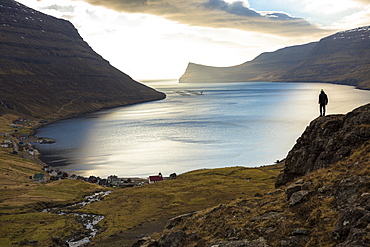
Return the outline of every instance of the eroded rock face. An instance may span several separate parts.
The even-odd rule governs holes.
[[[325,168],[329,165],[337,162],[343,160],[351,154],[351,151],[357,148],[370,139],[370,103],[354,110],[346,115],[332,115],[325,117],[321,117],[311,122],[288,155],[286,159],[285,168],[276,180],[276,188],[291,181],[310,172],[321,168]]]

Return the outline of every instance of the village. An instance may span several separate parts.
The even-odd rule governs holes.
[[[21,133],[21,129],[30,124],[28,120],[20,118],[16,119],[10,125],[14,130],[9,133],[0,133],[0,136],[3,136],[2,143],[0,143],[0,147],[9,150],[9,152],[15,155],[19,155],[23,158],[29,159],[34,161],[41,165],[44,172],[36,173],[29,179],[36,183],[46,183],[64,179],[79,180],[108,187],[128,187],[139,186],[176,178],[176,173],[173,173],[166,177],[161,174],[149,176],[148,178],[141,178],[137,177],[131,178],[123,178],[115,175],[111,175],[106,178],[102,178],[94,176],[85,177],[74,174],[70,174],[62,169],[62,168],[50,166],[44,163],[39,159],[41,155],[37,149],[33,145],[33,143],[50,144],[56,142],[53,139],[45,137],[36,137]]]

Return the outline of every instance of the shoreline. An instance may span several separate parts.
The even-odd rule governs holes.
[[[152,101],[146,101],[144,102],[132,104],[120,105],[113,107],[105,107],[98,110],[89,111],[85,112],[77,113],[66,116],[58,117],[45,117],[44,119],[40,119],[31,127],[29,135],[32,137],[37,138],[36,135],[37,135],[39,130],[44,127],[50,124],[63,120],[74,119],[82,117],[85,117],[91,114],[102,111],[129,106],[154,102]],[[63,170],[64,165],[60,165],[54,166],[50,165],[50,162],[44,161],[42,158],[42,153],[41,156],[38,160],[46,165],[46,166],[59,167]],[[333,83],[328,83],[331,84],[339,85],[343,86],[344,85]],[[291,83],[289,82],[280,82],[283,83]],[[35,121],[38,119],[33,119],[31,120]],[[69,172],[73,174],[73,171]],[[351,87],[355,87],[350,85],[349,85]],[[228,84],[226,83],[221,83],[224,84]],[[243,83],[247,83],[249,82],[245,82]],[[362,90],[364,89],[360,89],[358,90]],[[369,90],[364,90],[367,91]],[[158,100],[153,100],[156,101]]]
[[[113,106],[115,107],[105,107],[95,110],[77,113],[72,114],[64,116],[46,116],[37,118],[33,117],[26,118],[22,113],[4,113],[3,116],[13,116],[17,119],[12,120],[9,124],[5,123],[2,127],[10,130],[3,132],[5,133],[0,133],[4,140],[8,139],[12,140],[12,153],[17,153],[21,157],[32,161],[38,164],[42,170],[46,167],[52,167],[51,165],[45,162],[41,159],[42,155],[34,146],[30,141],[20,145],[18,144],[25,139],[37,140],[39,138],[36,136],[38,130],[50,124],[52,124],[58,121],[77,118],[90,114],[101,111],[107,110],[140,104],[149,103],[155,101],[163,100],[166,98],[166,94],[162,93],[164,97],[159,99],[151,100],[128,104]],[[37,155],[27,153],[27,148],[24,152],[23,150],[24,147],[28,147],[36,150]],[[16,122],[20,121],[20,119],[22,123],[13,124]],[[44,138],[52,140],[51,138],[45,137]],[[142,177],[137,179],[143,179]],[[25,131],[21,130],[28,129]],[[18,150],[23,149],[20,151]]]
[[[75,119],[81,117],[88,117],[90,113],[91,114],[95,112],[101,112],[99,111],[93,111],[91,112],[87,112],[79,114],[74,114],[74,115],[58,119],[54,119],[54,120],[42,125],[36,129],[35,128],[35,133],[37,136],[38,132],[37,131],[43,127],[51,123],[55,123],[57,121],[68,119]],[[245,165],[249,167],[248,165],[250,164],[253,166],[259,166],[262,164],[267,164],[271,163],[278,157],[279,159],[283,158],[284,155],[273,155],[272,159],[269,158],[257,163],[257,162],[253,163],[247,162],[242,163],[240,162],[233,162],[233,164],[238,165]],[[111,108],[107,108],[100,110],[102,111],[107,110],[111,110],[115,108],[119,108],[127,106],[131,106],[129,105],[125,105],[123,106],[119,106]],[[207,164],[203,166],[203,165],[197,167],[224,167],[222,166],[212,166]],[[77,171],[79,174],[83,174],[84,177],[88,174],[83,171],[85,170],[81,170]],[[52,164],[53,167],[61,167],[63,168],[62,164]],[[50,164],[50,159],[46,160],[45,159],[45,163]],[[355,90],[353,86],[349,86],[351,90]],[[310,88],[314,88],[316,86],[307,86]],[[148,172],[144,171],[144,174],[149,175]],[[227,83],[221,83],[224,85],[227,87]],[[114,169],[111,170],[112,174],[114,174]],[[241,84],[250,84],[247,82],[245,82]],[[287,83],[281,82],[283,84],[289,84],[291,83]],[[75,167],[74,167],[71,169],[80,169]],[[121,175],[126,175],[124,171]],[[110,174],[105,174],[106,177]],[[70,163],[63,163],[67,165]],[[145,103],[151,103],[149,102],[142,102]],[[307,121],[310,122],[311,118]],[[175,171],[178,170],[182,170],[180,169],[176,169]],[[331,84],[327,84],[329,88],[329,86]],[[169,90],[165,92],[169,92],[171,90]],[[289,151],[289,148],[285,149]],[[302,132],[303,130],[305,128],[302,128]],[[302,84],[306,84],[304,83],[299,83]],[[186,88],[186,85],[183,87]],[[340,85],[338,86],[342,86],[344,85]],[[343,88],[347,90],[345,87]],[[48,134],[43,134],[46,135]],[[100,173],[95,173],[98,174]]]

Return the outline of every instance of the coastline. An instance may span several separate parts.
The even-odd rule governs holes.
[[[284,146],[284,148],[280,148],[283,152],[272,152],[269,157],[266,157],[261,160],[259,154],[256,157],[253,152],[251,156],[247,147],[247,152],[242,152],[253,159],[251,163],[250,160],[239,162],[233,158],[231,160],[227,160],[227,157],[224,157],[225,155],[220,156],[222,159],[220,159],[217,165],[211,161],[208,161],[208,155],[202,157],[203,160],[207,160],[202,163],[202,160],[199,160],[198,164],[189,165],[190,169],[188,167],[176,168],[175,169],[167,168],[167,171],[162,169],[166,169],[171,163],[175,165],[186,163],[179,160],[186,160],[187,154],[185,156],[175,154],[170,156],[176,156],[175,159],[170,159],[164,160],[164,162],[159,163],[159,160],[157,159],[154,161],[157,168],[153,169],[149,167],[145,172],[144,168],[137,173],[138,170],[132,166],[123,166],[127,164],[135,164],[137,167],[141,166],[152,165],[153,167],[154,163],[151,160],[143,160],[141,155],[139,157],[135,156],[136,153],[141,150],[136,150],[130,147],[136,147],[141,139],[143,141],[142,136],[145,136],[149,135],[158,136],[153,130],[162,128],[160,126],[172,126],[172,124],[185,123],[190,121],[198,121],[195,123],[202,124],[200,125],[202,128],[208,128],[205,124],[211,121],[210,123],[213,123],[212,120],[210,119],[203,123],[202,119],[193,119],[192,116],[189,118],[182,115],[173,122],[168,122],[158,121],[153,119],[163,119],[166,115],[150,114],[141,120],[146,120],[142,124],[148,123],[154,120],[154,125],[150,125],[155,128],[151,128],[150,132],[142,131],[141,127],[138,129],[135,127],[135,131],[130,126],[142,126],[138,120],[139,118],[132,114],[137,109],[144,112],[152,111],[149,108],[153,108],[154,112],[162,112],[165,106],[166,111],[163,111],[164,114],[168,109],[171,109],[172,112],[179,112],[189,108],[189,114],[195,115],[192,113],[192,105],[197,106],[198,111],[203,112],[199,107],[205,103],[204,101],[209,101],[211,98],[208,97],[212,96],[210,92],[217,97],[213,101],[217,99],[218,96],[215,93],[214,86],[208,87],[207,85],[195,86],[194,88],[191,85],[185,85],[178,89],[202,90],[202,89],[211,90],[210,92],[206,91],[206,95],[203,97],[182,97],[183,96],[175,93],[178,88],[178,85],[175,85],[176,89],[169,87],[166,84],[163,89],[169,96],[169,100],[164,102],[153,103],[153,106],[149,105],[130,108],[127,110],[117,110],[117,113],[120,112],[117,116],[112,115],[114,119],[114,128],[109,133],[102,132],[100,131],[109,128],[113,119],[109,117],[109,121],[102,120],[101,122],[99,115],[94,116],[92,118],[88,116],[89,113],[69,117],[70,120],[71,118],[77,118],[80,116],[90,118],[82,121],[80,121],[83,124],[79,127],[79,121],[77,120],[67,121],[66,129],[60,124],[55,125],[54,130],[49,131],[50,128],[45,129],[39,136],[50,136],[59,140],[62,146],[57,147],[56,145],[55,148],[52,147],[46,147],[46,163],[51,164],[48,161],[54,162],[49,159],[59,160],[51,165],[62,167],[62,162],[66,161],[68,165],[71,164],[70,161],[63,159],[67,157],[68,160],[71,156],[73,160],[80,159],[80,157],[84,159],[88,157],[80,151],[73,151],[73,150],[80,150],[76,148],[79,146],[72,144],[83,140],[83,136],[89,135],[89,141],[82,145],[87,148],[86,150],[94,150],[94,151],[88,151],[92,154],[94,153],[94,161],[97,166],[94,168],[91,167],[93,172],[91,174],[97,176],[97,175],[102,175],[106,177],[112,174],[125,177],[127,176],[137,176],[138,173],[141,177],[146,177],[160,171],[167,175],[173,172],[179,173],[194,170],[194,168],[217,168],[217,167],[224,167],[226,165],[241,165],[241,166],[256,167],[264,164],[270,164],[277,159],[285,157],[287,151],[295,143],[297,137],[307,125],[307,123],[313,119],[317,115],[308,118],[301,118],[300,115],[294,114],[299,122],[298,124],[301,127],[289,136],[284,137],[288,138],[289,141],[283,141],[289,145]],[[256,86],[257,84],[251,86],[248,86],[249,83],[237,83],[230,86],[224,83],[216,85],[218,91],[224,95],[224,89],[228,91],[230,89],[233,92],[239,88],[238,85],[246,85],[246,88],[252,87],[254,89],[265,91],[262,93],[268,92],[274,88],[282,86],[279,91],[283,92],[286,101],[287,95],[285,95],[289,88],[298,88],[301,92],[302,84],[297,82],[295,85],[290,86],[290,83],[264,83],[262,87]],[[211,145],[205,145],[209,140],[203,138],[204,136],[195,137],[193,140],[191,136],[190,139],[182,133],[186,133],[186,129],[182,129],[183,125],[179,126],[181,128],[176,132],[177,134],[173,139],[168,134],[163,135],[171,138],[165,138],[182,150],[185,148],[192,146],[199,142],[205,147],[208,146],[210,149],[215,149],[212,147],[214,145],[210,142]],[[89,175],[89,170],[91,170],[88,164],[92,164],[88,159],[85,160],[79,160],[77,164],[81,166],[71,165],[70,168],[65,169],[73,172],[76,171],[78,175],[87,176]],[[147,151],[151,152],[152,157],[157,157],[157,155],[161,155],[162,150],[157,150],[161,145],[157,140],[147,140],[146,138],[145,141],[149,141],[148,143],[152,143],[155,147],[146,150],[147,145],[139,146],[146,148],[141,151],[144,156],[149,154]],[[104,150],[110,150],[110,153],[118,156],[111,157],[118,162],[108,164],[104,161]],[[334,86],[331,88],[333,90],[338,88],[340,90],[344,91],[340,93],[343,93],[348,90],[354,93],[358,91],[352,87],[339,85],[339,87]],[[180,101],[184,103],[180,107],[185,107],[185,109],[173,108],[169,108],[166,106],[175,100],[177,102]],[[128,136],[116,137],[117,135],[114,135],[115,131],[124,130],[125,133],[130,132],[134,133],[134,135]],[[224,142],[222,140],[228,140],[228,138],[233,138],[230,135],[224,136],[224,139],[220,139],[221,137],[215,137],[215,140],[217,139],[217,146],[221,148]],[[304,84],[308,86],[302,86],[307,92],[312,94],[312,88],[323,87],[318,85]],[[79,133],[74,131],[75,129],[81,129],[83,134],[80,139],[73,138]],[[59,134],[57,129],[61,128],[68,131],[70,133],[68,136],[61,133]],[[275,113],[273,121],[280,119],[285,121],[286,118]],[[97,143],[91,141],[104,134],[106,136]],[[316,112],[316,101],[307,112]],[[99,172],[99,165],[105,165],[109,170],[106,169],[102,172]],[[125,150],[121,158],[118,155],[120,151],[115,148],[119,146],[121,150]],[[276,134],[268,132],[264,134],[276,139]],[[342,111],[332,112],[329,113],[345,113],[351,109],[342,109]],[[65,156],[64,151],[67,148],[72,150],[70,153]],[[200,117],[203,118],[209,113],[200,113]],[[250,129],[252,127],[246,123],[242,125]],[[109,133],[112,133],[112,139],[107,140]],[[133,143],[125,143],[125,140],[133,140]],[[330,88],[329,86],[330,84],[324,84],[324,88],[328,87],[328,91]],[[92,128],[90,126],[102,126],[101,128]],[[122,112],[127,112],[131,114],[122,115]],[[210,128],[213,130],[214,128],[214,124],[211,124]],[[58,154],[60,147],[64,150]],[[236,130],[236,131],[244,131],[245,128]],[[275,126],[275,124],[269,125],[270,128]],[[367,93],[360,93],[360,95],[367,95]],[[189,154],[194,152],[188,150],[187,152]],[[119,162],[123,165],[121,170]],[[332,106],[334,106],[334,101],[331,102]],[[115,145],[110,145],[112,143],[117,142]],[[132,120],[130,116],[135,116]],[[234,153],[230,156],[235,157]],[[229,97],[226,96],[229,103]],[[88,124],[97,122],[97,124]],[[230,126],[227,129],[234,128]],[[239,139],[237,143],[241,143]],[[95,148],[101,147],[99,150]],[[300,103],[296,102],[298,106]],[[221,103],[219,104],[224,108]],[[285,108],[289,112],[289,109]],[[55,136],[53,132],[57,134]],[[169,154],[165,154],[167,157]],[[225,85],[222,87],[220,85]],[[243,105],[243,103],[238,104]],[[102,117],[103,120],[105,117]],[[297,123],[294,124],[297,126]],[[232,130],[233,133],[235,130]],[[179,138],[176,138],[177,135]],[[49,149],[52,153],[49,152]],[[60,164],[57,163],[60,161]],[[127,172],[130,172],[128,175]],[[314,96],[316,98],[316,94]],[[270,148],[271,145],[268,146]]]
[[[36,136],[38,130],[46,126],[62,120],[78,118],[86,115],[105,110],[113,109],[128,106],[140,104],[148,103],[165,99],[166,95],[162,93],[163,97],[158,99],[145,101],[129,104],[119,105],[112,107],[104,107],[99,109],[77,113],[69,114],[71,115],[53,117],[51,116],[46,116],[38,118],[31,117],[27,118],[18,117],[24,114],[10,113],[2,114],[4,115],[15,116],[12,118],[16,118],[12,122],[2,123],[2,128],[10,130],[0,134],[3,136],[2,140],[11,139],[12,143],[11,148],[13,151],[10,153],[17,154],[21,157],[28,159],[38,164],[43,171],[46,167],[52,167],[41,159],[42,155],[39,151],[35,148],[33,143],[40,139]],[[44,136],[43,139],[47,139],[52,140],[47,143],[52,143],[55,141],[50,138]],[[135,178],[133,179],[141,181],[143,178]],[[28,152],[33,149],[32,153]]]
[[[41,145],[47,145],[55,142],[52,139],[45,137],[40,138],[33,135],[21,134],[15,134],[19,131],[15,131],[13,135],[6,133],[13,141],[13,153],[38,164],[40,168],[43,172],[48,174],[48,179],[42,182],[51,182],[63,179],[74,180],[81,180],[90,183],[96,184],[107,187],[128,187],[139,186],[150,183],[149,178],[139,177],[118,177],[113,175],[106,178],[92,175],[88,176],[79,176],[63,170],[63,167],[58,166],[56,167],[52,167],[41,159],[42,154],[34,147],[34,143],[44,139],[49,140]],[[273,164],[257,166],[261,168],[285,164],[284,163],[285,159],[280,161],[278,160]],[[189,170],[183,174],[201,171],[217,169],[223,169],[221,168],[199,168],[201,169]],[[176,178],[177,174],[171,174],[167,177],[163,177],[163,180],[170,180]],[[55,119],[56,120],[39,126],[44,126],[63,119]],[[36,130],[41,127],[32,126],[32,130]],[[240,168],[258,168],[256,167],[246,167],[240,166]],[[21,120],[27,125],[28,120]],[[22,130],[24,126],[17,128],[17,130]],[[33,153],[28,153],[31,148]],[[81,116],[89,113],[85,113],[79,116]],[[15,139],[19,140],[18,143]]]

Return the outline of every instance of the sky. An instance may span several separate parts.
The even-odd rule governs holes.
[[[179,79],[186,69],[189,62],[211,66],[224,67],[237,65],[251,60],[263,52],[270,52],[284,47],[318,41],[322,38],[339,31],[370,25],[370,0],[184,0],[16,0],[27,6],[55,17],[68,20],[75,26],[82,37],[93,49],[107,60],[115,67],[138,81],[166,79]]]

